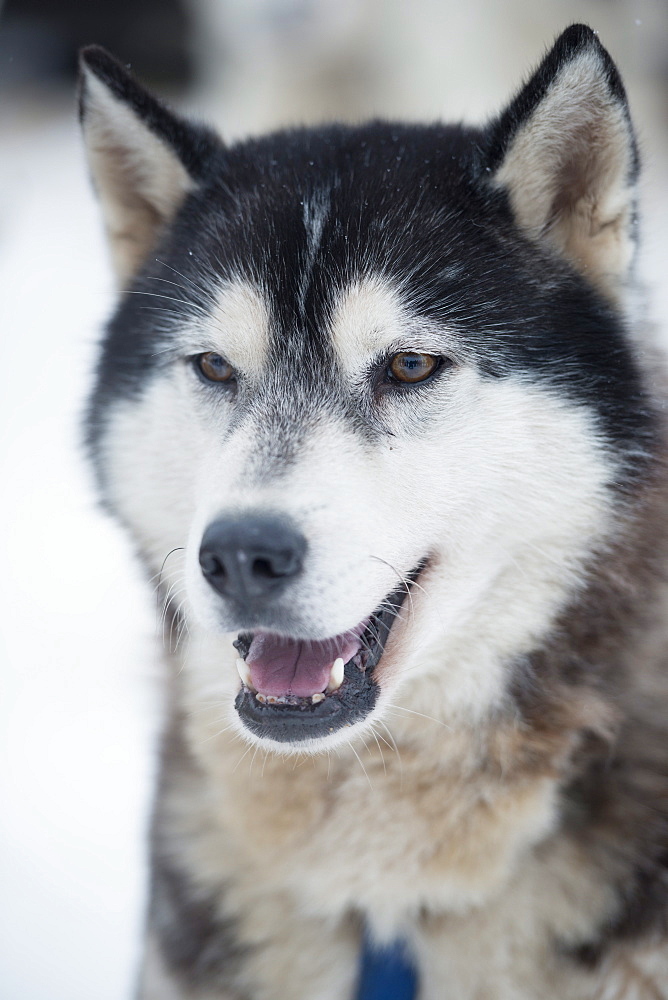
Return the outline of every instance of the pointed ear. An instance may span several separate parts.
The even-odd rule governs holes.
[[[549,243],[613,300],[620,299],[634,251],[635,187],[638,170],[638,157],[624,89],[615,65],[590,28],[575,24],[564,31],[533,76],[489,129],[485,165],[495,184],[506,191],[516,222],[531,238]]]
[[[134,275],[189,193],[202,181],[216,151],[221,145],[212,133],[186,122],[169,111],[138,84],[125,68],[99,46],[82,49],[80,56],[80,117],[93,181],[101,202],[116,272],[121,284]]]

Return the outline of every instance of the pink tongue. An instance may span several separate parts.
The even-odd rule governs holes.
[[[358,652],[362,645],[359,637],[366,626],[365,622],[341,635],[322,641],[292,639],[266,632],[257,633],[252,640],[246,660],[254,687],[261,694],[279,696],[290,694],[300,697],[307,697],[325,690],[328,683],[333,662],[340,657],[347,662]]]

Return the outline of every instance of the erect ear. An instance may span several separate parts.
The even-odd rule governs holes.
[[[91,173],[101,202],[118,279],[122,284],[135,273],[187,196],[201,182],[219,143],[212,133],[186,122],[172,113],[138,84],[125,68],[101,47],[91,46],[82,50],[80,57],[80,116]]]
[[[489,128],[486,166],[495,184],[506,190],[517,224],[533,239],[546,241],[584,273],[608,298],[619,299],[634,251],[635,187],[638,170],[638,157],[624,89],[615,65],[590,28],[575,24],[562,33],[535,73],[507,108]]]

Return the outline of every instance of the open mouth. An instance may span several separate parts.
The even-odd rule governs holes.
[[[239,653],[237,664],[242,684],[234,705],[246,727],[257,736],[281,742],[294,742],[325,737],[364,718],[374,709],[379,690],[375,669],[383,654],[390,631],[413,584],[424,567],[422,562],[407,578],[407,582],[389,594],[375,612],[352,629],[326,640],[308,640],[294,639],[269,632],[241,633],[234,644]]]

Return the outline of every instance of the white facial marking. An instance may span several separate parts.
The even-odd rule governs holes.
[[[215,304],[205,320],[199,319],[184,332],[183,338],[203,350],[216,350],[237,370],[252,377],[259,377],[266,363],[270,328],[270,313],[268,305],[261,292],[246,281],[239,279],[225,282],[218,291]]]
[[[322,191],[304,202],[303,211],[303,217],[307,238],[308,257],[306,271],[312,265],[320,243],[324,226],[330,207],[330,200],[328,192]]]
[[[313,195],[303,203],[303,220],[307,238],[307,253],[300,280],[299,299],[301,306],[303,307],[310,282],[314,263],[320,243],[324,226],[330,207],[330,200],[329,193],[324,190]]]
[[[390,283],[378,277],[364,279],[346,289],[334,307],[331,319],[331,334],[335,348],[345,369],[353,373],[358,370],[360,359],[372,356],[382,350],[387,345],[406,335],[408,325],[408,316],[399,295]]]
[[[355,379],[370,361],[392,351],[413,350],[437,354],[446,354],[455,358],[463,352],[451,332],[426,321],[409,310],[396,287],[388,280],[380,276],[371,276],[360,280],[346,289],[332,308],[330,323],[331,337],[343,370]]]

